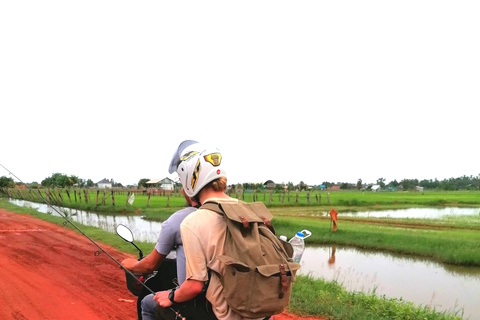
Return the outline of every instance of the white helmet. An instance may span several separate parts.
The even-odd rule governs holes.
[[[192,198],[206,185],[212,181],[221,177],[226,177],[226,173],[221,164],[222,162],[222,156],[220,152],[217,148],[210,148],[197,143],[187,146],[180,155],[177,171],[184,190],[186,195]]]
[[[180,158],[183,153],[184,149],[194,144],[198,144],[198,142],[193,140],[185,140],[179,145],[171,160],[169,167],[169,173],[171,174],[176,171],[178,166],[180,162]]]

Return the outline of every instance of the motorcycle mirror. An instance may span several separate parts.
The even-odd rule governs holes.
[[[133,243],[134,239],[133,234],[129,228],[124,225],[120,224],[119,224],[116,229],[117,234],[126,241],[132,243]]]

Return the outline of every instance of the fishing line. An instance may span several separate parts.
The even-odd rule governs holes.
[[[69,224],[77,230],[81,234],[93,243],[99,250],[105,254],[111,259],[126,272],[135,278],[137,277],[130,271],[126,268],[118,261],[106,251],[78,227],[74,223],[68,219],[66,215],[62,213],[53,206],[50,202],[45,199],[41,193],[39,193],[42,200],[52,209],[56,212],[63,218],[65,219],[65,222]],[[0,164],[7,172],[14,177],[19,181],[25,185],[27,185],[23,181],[14,174],[4,166]],[[156,293],[145,284],[143,282],[139,281],[150,293],[154,294]],[[97,250],[93,255],[98,256],[100,254]],[[28,187],[30,191],[32,187]]]

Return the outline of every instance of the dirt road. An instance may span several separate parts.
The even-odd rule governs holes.
[[[15,214],[0,208],[0,319],[28,320],[50,320],[76,319],[103,320],[107,319],[136,320],[136,304],[122,301],[136,299],[126,288],[124,272],[110,259],[103,253],[98,256],[93,255],[98,249],[85,237],[65,228],[26,215]],[[119,252],[111,247],[101,244],[106,251],[119,261],[130,255]],[[275,320],[294,320],[298,319],[315,320],[311,318],[299,318],[292,315],[283,314],[275,316]]]

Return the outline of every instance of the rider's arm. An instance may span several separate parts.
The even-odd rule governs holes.
[[[175,302],[179,303],[191,300],[199,294],[202,290],[204,285],[203,281],[188,279],[175,291],[174,298]],[[164,307],[168,307],[172,305],[172,303],[168,297],[170,291],[161,291],[156,294],[154,298],[160,306]]]
[[[160,253],[155,249],[153,249],[152,252],[143,259],[139,261],[135,259],[126,259],[122,261],[122,265],[129,270],[136,273],[150,273],[158,269],[158,268],[164,260],[166,256]]]

